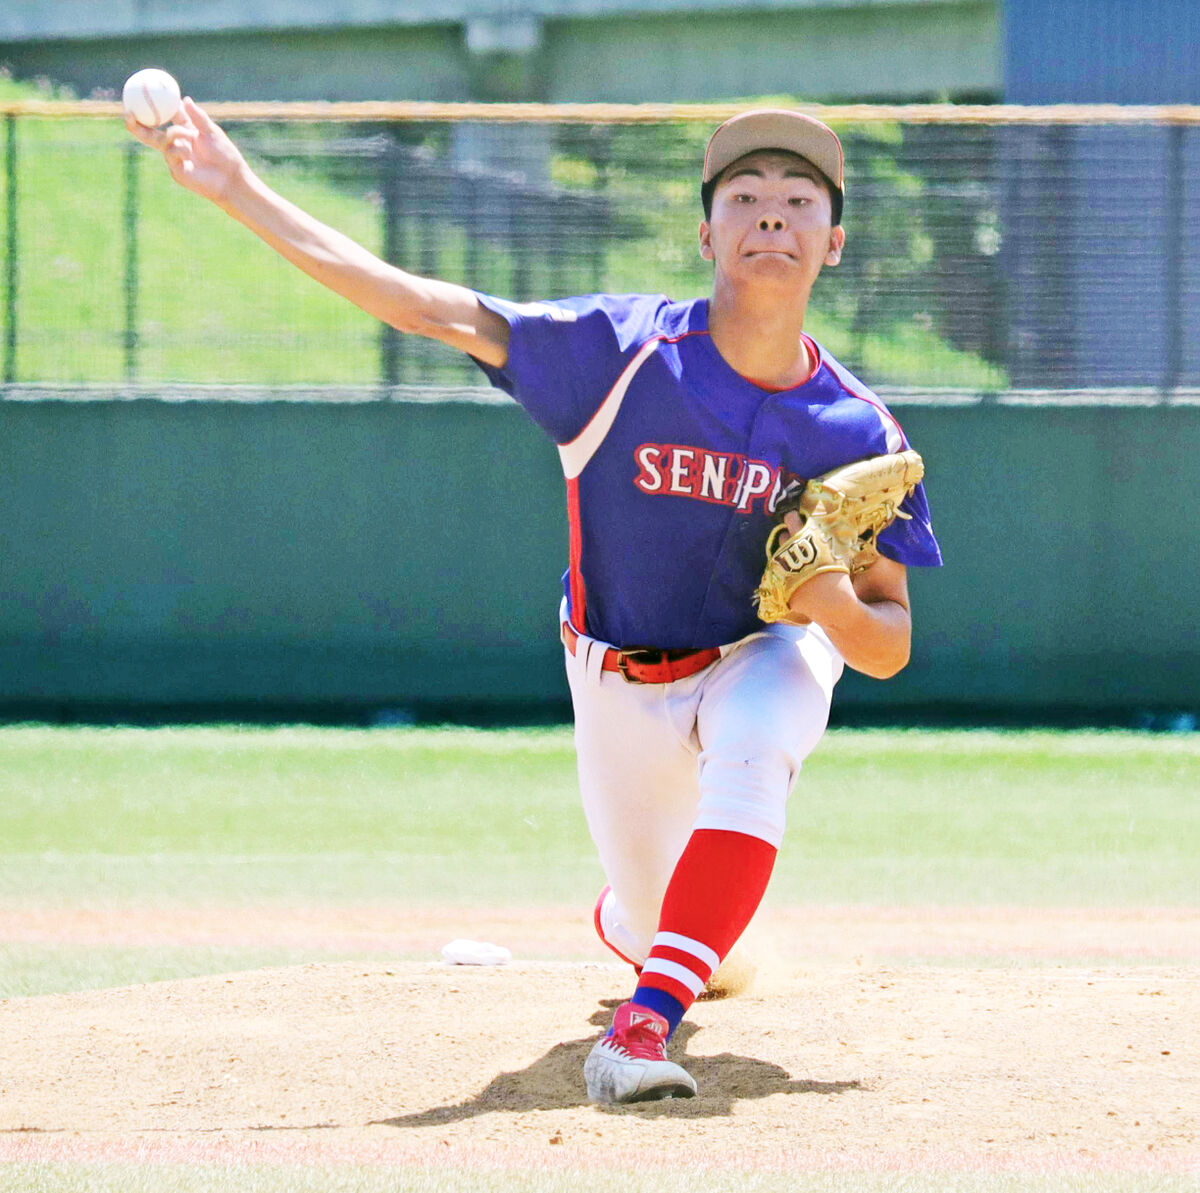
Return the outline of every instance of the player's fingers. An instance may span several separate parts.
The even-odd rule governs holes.
[[[199,134],[194,128],[187,128],[173,125],[166,130],[166,149],[173,149],[184,147],[189,149],[193,147]]]
[[[793,510],[785,512],[783,520],[787,528],[789,538],[797,534],[802,529],[803,523],[798,513]]]
[[[142,143],[150,147],[161,150],[166,145],[166,135],[163,130],[151,128],[141,124],[131,115],[127,113],[124,119],[126,130]]]
[[[185,144],[175,144],[167,147],[164,151],[164,157],[172,171],[182,168],[184,164],[192,162],[193,158],[191,147]]]
[[[192,158],[195,154],[196,141],[199,135],[195,129],[173,126],[167,130],[163,152],[169,161],[177,161],[187,158]]]
[[[208,115],[191,97],[187,96],[183,100],[183,110],[196,128],[208,133],[214,133],[218,131],[218,126]]]
[[[197,128],[196,123],[187,110],[185,101],[172,118],[173,126],[195,130]]]

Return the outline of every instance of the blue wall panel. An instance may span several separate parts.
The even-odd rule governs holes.
[[[1005,94],[1006,102],[1028,104],[1075,102],[1104,102],[1137,104],[1200,102],[1200,6],[1193,0],[1005,0]]]

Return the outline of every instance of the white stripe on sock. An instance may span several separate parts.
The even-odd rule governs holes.
[[[704,980],[681,964],[667,959],[651,957],[642,967],[643,975],[654,973],[673,979],[686,987],[694,997],[698,996],[704,988],[705,984]]]
[[[655,935],[652,947],[662,946],[677,949],[689,953],[695,957],[712,972],[716,970],[720,963],[720,957],[709,947],[703,943],[673,932],[661,931]]]

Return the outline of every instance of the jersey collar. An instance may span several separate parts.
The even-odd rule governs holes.
[[[808,349],[812,367],[808,375],[794,386],[779,388],[767,386],[737,372],[724,358],[714,344],[708,329],[708,299],[697,299],[688,318],[688,332],[703,332],[701,339],[707,351],[728,377],[733,378],[760,396],[772,396],[796,392],[805,388],[815,380],[824,362],[820,346],[805,332],[800,333]]]

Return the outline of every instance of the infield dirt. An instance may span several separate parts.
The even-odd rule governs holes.
[[[584,1057],[631,986],[626,966],[585,961],[522,961],[500,968],[449,967],[435,961],[317,964],[0,1002],[0,1160],[171,1158],[531,1164],[567,1161],[587,1165],[758,1166],[1192,1170],[1200,1166],[1200,970],[1194,948],[1197,916],[1186,912],[1092,912],[858,913],[859,940],[847,928],[855,913],[825,910],[776,915],[775,930],[795,915],[824,922],[831,946],[765,966],[748,995],[693,1007],[671,1048],[700,1084],[695,1100],[614,1109],[586,1105],[580,1073]],[[4,912],[7,939],[24,938],[58,918],[58,939],[85,936],[78,913]],[[1025,942],[1041,954],[1012,965],[964,945],[963,935],[978,941]],[[309,939],[353,930],[354,913],[329,909],[308,915]],[[226,938],[270,930],[271,922],[241,911]],[[530,911],[512,921],[554,937],[554,912]],[[175,942],[199,931],[201,913],[175,913]],[[913,960],[931,949],[967,956],[953,967]],[[568,957],[585,937],[572,926],[558,943]],[[149,928],[134,915],[125,935]],[[92,911],[91,938],[104,934]],[[880,960],[889,948],[905,960]]]

